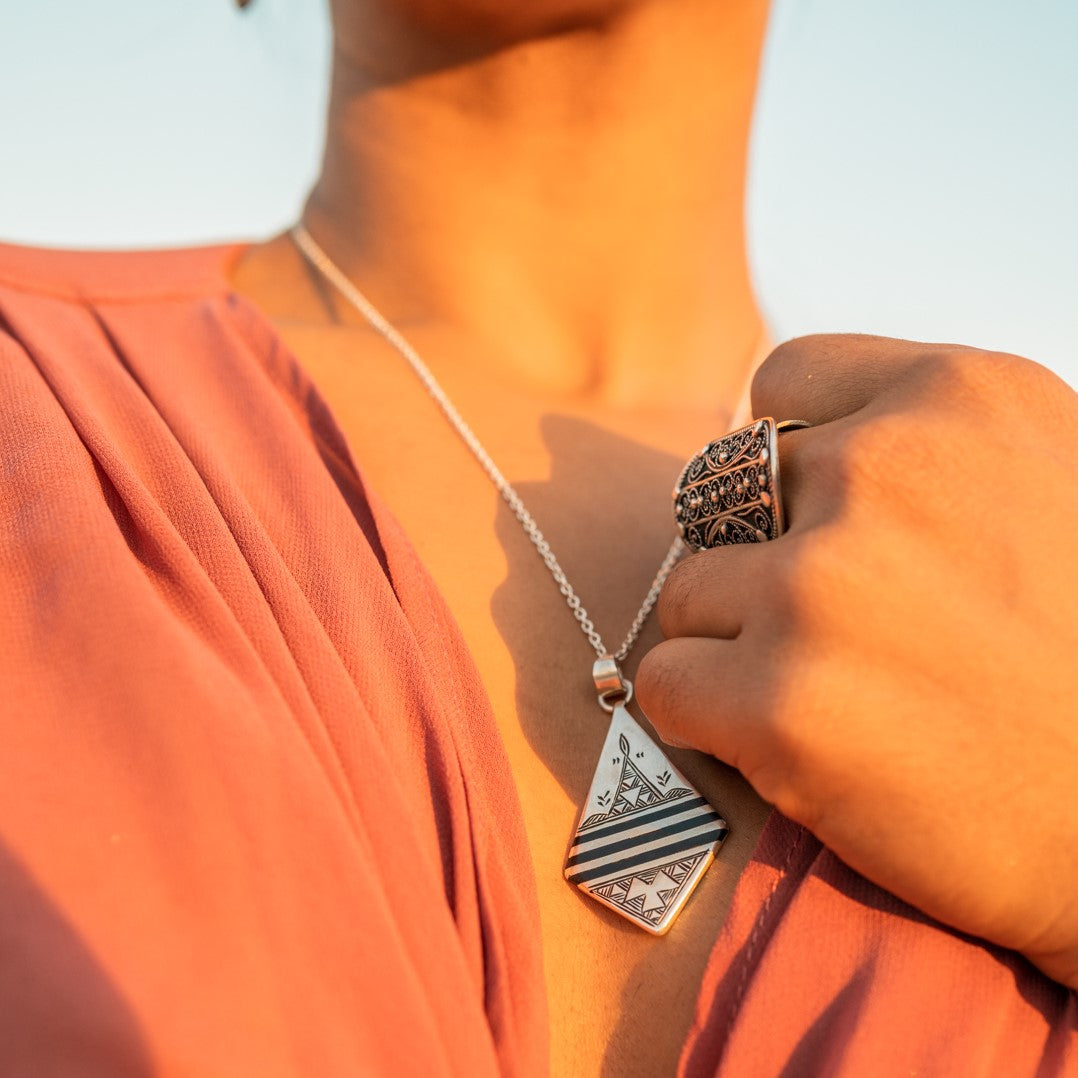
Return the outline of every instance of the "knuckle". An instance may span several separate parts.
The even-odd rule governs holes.
[[[788,339],[775,347],[761,365],[760,371],[767,371],[764,377],[770,377],[792,364],[821,359],[844,342],[850,339],[848,335],[823,333],[803,335]]]
[[[977,362],[966,364],[966,384],[973,389],[982,408],[992,413],[984,418],[989,422],[1007,422],[1017,411],[1034,410],[1041,414],[1055,418],[1063,402],[1069,395],[1067,386],[1056,374],[1037,362],[1014,354],[998,352],[979,352]]]
[[[870,419],[851,425],[836,440],[837,459],[833,465],[839,475],[847,481],[869,479],[875,481],[882,472],[892,471],[897,463],[906,461],[910,455],[925,445],[927,440],[918,434],[915,424],[902,414],[892,412],[875,415]]]
[[[806,620],[817,621],[817,608],[827,596],[834,594],[836,578],[840,575],[842,559],[834,541],[832,530],[824,526],[818,526],[799,535],[788,544],[787,552],[777,571],[777,583],[784,600],[783,621],[792,631]],[[782,664],[785,669],[790,665],[787,657]]]
[[[868,417],[864,416],[834,432],[815,470],[833,503],[839,508],[839,515],[847,516],[860,510],[881,511],[905,490],[912,496],[922,496],[935,476],[946,470],[948,447],[945,440],[928,435],[929,419],[915,411],[886,411]]]
[[[751,386],[751,397],[754,407],[754,414],[769,406],[769,402],[783,398],[796,374],[807,370],[821,360],[835,340],[833,335],[818,334],[792,338],[776,346],[760,365],[754,375]]]
[[[810,411],[817,421],[843,414],[860,395],[858,368],[871,361],[882,350],[886,354],[893,350],[895,343],[882,338],[859,334],[832,334],[807,335],[791,339],[777,346],[757,369],[750,391],[755,415],[765,415],[773,408],[791,408]],[[775,419],[804,418],[799,415],[775,415]],[[828,378],[816,377],[826,371]]]
[[[656,612],[661,630],[666,638],[678,636],[682,627],[686,624],[688,614],[697,588],[696,584],[698,572],[695,554],[678,564],[667,579],[661,591],[656,607]]]
[[[642,706],[652,724],[661,732],[672,733],[678,725],[677,718],[686,712],[688,697],[688,686],[682,670],[676,662],[671,661],[668,651],[661,645],[647,653],[640,662],[635,679],[635,690]]]
[[[967,408],[981,408],[1011,410],[1016,392],[1027,386],[1041,385],[1050,372],[1035,362],[1014,354],[957,346],[947,346],[927,353],[917,366],[919,388],[932,400],[956,400]]]
[[[755,789],[785,814],[806,824],[812,812],[813,775],[818,771],[814,738],[809,735],[807,716],[811,714],[814,689],[817,676],[815,660],[799,645],[786,645],[779,656],[772,658],[771,690],[766,700],[760,701],[756,721],[758,751],[744,770]]]
[[[804,338],[792,338],[781,343],[774,347],[758,367],[752,379],[752,388],[754,393],[759,389],[767,390],[773,387],[779,380],[784,378],[787,368],[801,357]]]

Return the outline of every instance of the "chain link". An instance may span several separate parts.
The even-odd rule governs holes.
[[[545,564],[580,628],[600,659],[611,655],[545,537],[519,495],[502,473],[470,427],[459,413],[426,364],[403,336],[380,313],[341,270],[334,264],[301,223],[291,229],[292,239],[313,265],[391,346],[401,354],[506,502]],[[620,663],[625,660],[636,642],[667,578],[685,549],[679,536],[672,543],[623,642],[611,656]]]

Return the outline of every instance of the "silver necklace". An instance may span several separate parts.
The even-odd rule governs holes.
[[[332,261],[300,223],[290,233],[298,248],[318,271],[405,360],[512,511],[550,573],[576,621],[597,655],[592,671],[599,705],[612,719],[565,863],[564,876],[587,894],[656,936],[669,928],[713,860],[728,831],[726,823],[633,718],[628,709],[633,693],[632,683],[622,675],[619,664],[627,658],[657,600],[662,587],[685,548],[680,536],[673,541],[619,649],[610,653],[534,518],[416,351]]]

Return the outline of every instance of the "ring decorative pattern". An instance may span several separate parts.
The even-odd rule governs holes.
[[[673,493],[675,518],[684,543],[695,551],[723,545],[762,542],[777,538],[785,529],[780,495],[777,438],[779,430],[809,425],[802,421],[785,421],[777,424],[773,418],[765,417],[708,444],[688,462],[678,479]]]

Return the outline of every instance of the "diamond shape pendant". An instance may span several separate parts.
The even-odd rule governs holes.
[[[626,710],[632,684],[625,682],[628,692],[611,710],[612,718],[597,768],[563,870],[567,880],[651,934],[662,935],[669,929],[714,858],[729,829],[725,821],[676,768]]]

